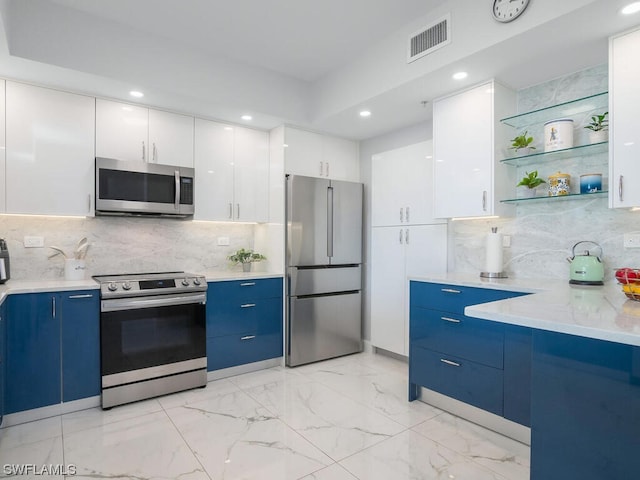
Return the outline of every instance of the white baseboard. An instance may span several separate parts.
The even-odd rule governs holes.
[[[65,414],[96,407],[101,406],[101,398],[99,395],[78,400],[48,406],[4,415],[2,424],[2,428],[4,428],[20,424],[34,421],[46,418]]]

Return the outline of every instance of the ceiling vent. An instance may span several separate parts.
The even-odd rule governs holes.
[[[407,63],[410,63],[450,43],[450,28],[451,18],[449,13],[447,15],[410,36],[409,41],[408,56]]]

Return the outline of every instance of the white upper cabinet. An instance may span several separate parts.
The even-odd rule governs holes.
[[[427,141],[378,154],[372,156],[372,226],[408,225],[441,223],[446,220],[434,218],[432,189],[433,178],[432,141]]]
[[[189,167],[193,167],[194,133],[194,117],[177,114],[101,99],[96,99],[96,156],[131,161],[139,161]]]
[[[505,146],[509,134],[504,125],[499,124],[499,120],[515,112],[515,93],[494,82],[488,82],[462,92],[434,101],[433,112],[434,182],[434,215],[440,218],[463,217],[475,217],[510,214],[512,208],[499,203],[501,199],[512,198],[504,193],[509,189],[515,190],[515,172],[507,166],[500,165],[496,153],[496,145]]]
[[[357,142],[330,136],[322,135],[289,127],[285,127],[284,137],[285,141],[285,173],[349,181],[360,181],[359,167],[358,146]]]
[[[87,215],[93,210],[92,199],[94,187],[95,98],[62,92],[8,81],[6,87],[6,207],[7,213],[67,215]]]
[[[0,213],[5,212],[6,210],[5,179],[6,175],[5,137],[5,81],[0,79]]]
[[[195,211],[194,218],[198,220],[225,221],[265,222],[268,218],[269,150],[268,133],[200,119],[196,119],[195,136]]]
[[[149,109],[149,138],[150,152],[149,161],[155,163],[193,168],[194,164],[194,117],[190,116]]]
[[[610,41],[609,83],[610,87],[609,96],[610,127],[609,160],[609,203],[611,208],[626,208],[640,206],[640,169],[638,165],[640,157],[640,88],[640,65],[637,60],[640,49],[640,29],[628,33],[614,37]]]

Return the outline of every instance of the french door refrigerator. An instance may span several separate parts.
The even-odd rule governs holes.
[[[359,183],[340,181],[294,175],[286,175],[286,257],[287,279],[286,334],[285,358],[287,366],[295,366],[362,351],[361,286],[362,238],[362,210],[363,186]]]

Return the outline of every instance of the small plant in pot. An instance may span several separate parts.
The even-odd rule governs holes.
[[[519,188],[520,186],[524,187],[524,196],[529,198],[535,196],[535,189],[539,186],[546,183],[546,181],[539,177],[537,171],[529,172],[525,172],[525,175],[517,185]]]
[[[251,271],[251,264],[254,262],[258,262],[263,260],[267,260],[265,256],[255,252],[252,250],[246,250],[243,248],[241,248],[227,258],[235,265],[238,264],[242,264],[243,270],[245,272]]]
[[[517,136],[513,139],[511,139],[512,144],[513,145],[509,148],[515,150],[516,154],[523,154],[525,155],[531,153],[532,150],[535,150],[535,147],[530,145],[534,140],[532,136],[527,136],[529,132],[525,131],[525,132]]]
[[[608,116],[608,112],[601,114],[597,114],[591,117],[591,122],[583,128],[590,130],[589,137],[590,143],[599,143],[604,142],[608,140],[608,132],[609,124],[607,116]]]

